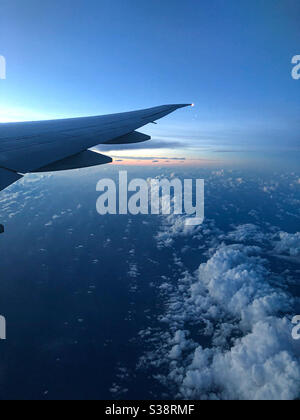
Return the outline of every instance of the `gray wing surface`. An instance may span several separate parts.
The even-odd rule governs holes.
[[[135,143],[149,140],[150,136],[134,131],[188,105],[166,105],[149,109],[118,114],[70,119],[47,121],[16,123],[0,123],[0,190],[5,188],[26,173],[72,169],[97,165],[108,163],[113,161],[108,157],[87,150],[99,144],[122,144]]]

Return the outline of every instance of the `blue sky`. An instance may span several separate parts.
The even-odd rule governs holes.
[[[146,129],[158,141],[175,141],[190,148],[190,153],[194,153],[193,145],[204,151],[208,148],[220,150],[286,149],[290,150],[299,149],[300,81],[293,80],[291,75],[293,55],[300,54],[300,0],[257,0],[249,1],[223,0],[150,0],[99,0],[77,1],[1,0],[0,33],[0,54],[7,58],[7,80],[0,82],[0,120],[46,119],[119,112],[169,103],[195,102],[196,107],[178,112],[154,128]]]

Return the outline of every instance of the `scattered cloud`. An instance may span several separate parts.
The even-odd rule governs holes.
[[[261,246],[269,246],[272,233],[265,233],[256,225],[240,225],[227,235],[221,234],[211,225],[209,230],[205,224],[199,233],[185,232],[182,217],[164,220],[161,229],[157,236],[159,246],[173,249],[175,266],[180,267],[176,251],[177,241],[185,237],[190,244],[191,236],[205,244],[205,236],[219,237],[220,243],[209,250],[206,262],[201,264],[196,272],[191,272],[182,265],[182,272],[177,279],[164,279],[159,289],[166,302],[164,312],[159,318],[162,327],[160,331],[147,332],[156,347],[143,357],[140,362],[142,367],[149,363],[158,370],[157,379],[169,389],[173,389],[178,399],[191,399],[292,400],[299,397],[300,366],[299,360],[300,350],[291,337],[291,317],[297,301],[287,292],[285,278],[271,271],[268,261],[262,256],[266,252]],[[298,252],[299,236],[281,233],[276,248],[294,255]],[[243,244],[249,242],[258,242],[259,246]],[[199,258],[203,259],[203,251],[199,249]],[[221,241],[238,242],[227,245]]]
[[[279,241],[275,243],[275,252],[277,252],[280,254],[288,254],[293,257],[300,257],[300,234],[299,232],[294,234],[289,234],[285,232],[281,232],[279,235]]]

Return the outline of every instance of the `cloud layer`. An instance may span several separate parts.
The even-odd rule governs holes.
[[[178,279],[166,279],[160,287],[161,293],[165,300],[165,313],[160,316],[162,328],[159,332],[152,331],[151,336],[158,350],[151,351],[141,359],[141,366],[149,362],[161,372],[165,370],[166,374],[157,373],[157,378],[181,399],[293,400],[299,397],[300,381],[300,346],[291,337],[292,324],[291,319],[297,301],[287,291],[285,279],[272,271],[268,262],[264,257],[270,244],[273,243],[273,253],[286,253],[298,256],[299,234],[292,235],[284,233],[280,233],[280,240],[272,241],[274,234],[263,232],[257,225],[240,225],[227,234],[221,234],[212,223],[202,226],[201,231],[186,231],[184,227],[184,219],[172,216],[164,220],[157,238],[159,248],[175,246],[183,238],[189,236],[189,243],[201,238],[202,243],[209,243],[209,236],[219,237],[219,244],[212,247],[207,254],[207,260],[194,272],[185,269],[178,254],[174,251],[174,265],[183,267]],[[199,260],[203,258],[203,252],[199,249]],[[249,246],[244,243],[249,242],[254,245]]]

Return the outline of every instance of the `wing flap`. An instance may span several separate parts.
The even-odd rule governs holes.
[[[114,145],[131,144],[139,143],[151,140],[151,137],[142,133],[140,133],[135,131],[131,133],[108,141],[107,140],[106,144]]]
[[[51,172],[71,170],[78,169],[107,164],[112,162],[112,158],[109,157],[96,152],[88,151],[84,151],[84,152],[74,155],[62,160],[46,166],[34,171],[35,172]]]

